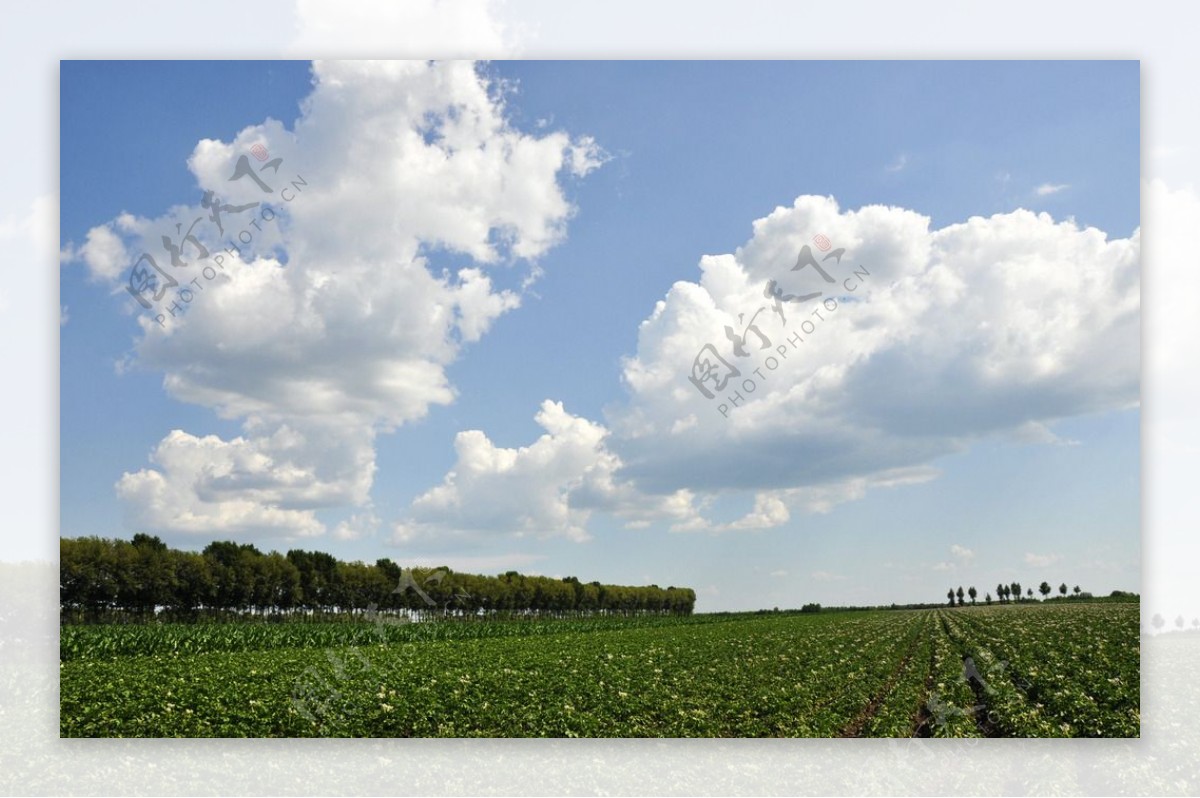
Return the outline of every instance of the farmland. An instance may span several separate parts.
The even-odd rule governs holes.
[[[1140,722],[1138,608],[1137,604],[1036,604],[931,610],[674,616],[468,623],[226,624],[64,627],[61,640],[60,731],[63,736],[187,736],[820,737],[1138,736]]]

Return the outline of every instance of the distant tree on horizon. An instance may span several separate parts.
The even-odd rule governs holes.
[[[1079,585],[1075,585],[1073,589],[1073,591],[1074,595],[1079,596],[1081,592],[1081,589]]]
[[[1039,592],[1042,596],[1044,600],[1052,592],[1052,588],[1047,581],[1043,581],[1039,587]]]
[[[1068,593],[1068,587],[1065,582],[1059,585],[1059,591],[1061,596],[1065,597]]]
[[[955,603],[955,599],[953,587],[948,591],[947,595],[949,606],[953,607]]]
[[[1160,630],[1165,625],[1165,621],[1161,615],[1157,613],[1153,616],[1152,623],[1155,629]]]
[[[992,595],[989,591],[986,595],[985,600],[986,604],[991,605],[993,600]]]
[[[1183,629],[1185,625],[1185,620],[1182,615],[1179,615],[1176,620],[1176,625],[1179,629]]]
[[[964,601],[964,591],[961,585],[956,590],[957,602],[959,606],[963,606],[965,602]]]
[[[1029,599],[1033,599],[1033,588],[1028,588],[1027,591],[1027,595]]]
[[[973,586],[969,586],[968,593],[970,598],[972,602],[972,604],[976,604],[977,594],[977,589]]]

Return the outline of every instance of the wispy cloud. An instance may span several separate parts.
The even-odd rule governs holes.
[[[885,170],[892,173],[899,172],[906,168],[908,161],[908,156],[902,152],[892,164],[885,166]]]
[[[1027,565],[1040,568],[1047,567],[1056,563],[1062,558],[1057,554],[1042,554],[1026,553],[1024,558]]]
[[[374,536],[380,527],[381,521],[373,512],[368,511],[359,514],[355,514],[339,524],[334,531],[334,537],[340,540],[356,540]]]
[[[1075,446],[1081,444],[1078,440],[1060,437],[1051,431],[1046,424],[1034,421],[1029,421],[1013,431],[1012,436],[1017,442],[1029,444],[1040,444],[1066,446]]]
[[[1033,192],[1038,196],[1046,196],[1058,193],[1070,187],[1069,184],[1057,184],[1045,183],[1038,186]]]
[[[529,568],[538,562],[546,559],[547,555],[524,553],[501,553],[503,554],[468,556],[440,555],[416,555],[405,558],[405,565],[413,565],[419,567],[446,567],[458,572],[477,573],[515,569],[521,569],[527,573],[533,573]]]
[[[815,580],[824,582],[841,581],[846,580],[846,576],[825,571],[816,571],[811,573],[811,577]]]
[[[950,561],[939,561],[930,566],[933,571],[942,572],[956,571],[960,566],[964,566],[970,563],[975,557],[975,551],[959,544],[952,544],[949,550],[953,559]]]

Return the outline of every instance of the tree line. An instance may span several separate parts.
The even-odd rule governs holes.
[[[526,615],[613,614],[692,614],[696,593],[690,588],[610,585],[567,578],[522,575],[513,571],[497,576],[456,573],[447,568],[405,568],[385,557],[372,564],[341,561],[323,552],[298,550],[263,553],[253,545],[216,540],[199,552],[172,549],[156,537],[139,533],[131,541],[89,537],[60,539],[60,608],[64,622],[79,622],[163,617],[180,620],[250,615],[274,619],[349,616],[390,612],[420,619],[438,616],[471,617]]]
[[[996,599],[1001,603],[1028,601],[1034,601],[1034,588],[1028,587],[1023,597],[1021,583],[1015,581],[1007,585],[1000,582],[996,587]],[[947,599],[950,606],[961,606],[965,604],[965,600],[968,596],[972,604],[977,603],[978,592],[975,586],[970,586],[965,593],[963,587],[959,586],[956,591],[953,587],[947,592]],[[1070,592],[1072,598],[1085,599],[1093,598],[1092,594],[1085,592],[1077,584],[1070,590],[1065,582],[1058,587],[1059,598],[1067,598]],[[1048,581],[1043,581],[1037,589],[1044,601],[1055,591]],[[989,591],[985,597],[985,603],[993,604],[993,596]]]

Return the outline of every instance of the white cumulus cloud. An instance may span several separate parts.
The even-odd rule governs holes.
[[[575,464],[547,489],[547,476],[532,470],[505,485],[504,495],[553,497],[557,530],[584,540],[589,509],[615,513],[637,528],[662,520],[674,531],[715,533],[776,528],[795,521],[796,512],[823,513],[876,489],[901,487],[937,478],[934,460],[991,436],[1057,442],[1050,428],[1059,418],[1137,405],[1139,392],[1139,232],[1124,239],[1022,209],[930,230],[929,219],[909,209],[878,206],[845,211],[830,197],[805,196],[755,222],[751,239],[734,253],[701,258],[699,282],[678,281],[639,327],[637,352],[623,363],[627,400],[608,409],[606,425],[575,419],[591,435]],[[461,487],[457,471],[414,505],[414,516],[440,502],[457,507],[491,506],[497,512],[470,524],[508,530],[527,528],[526,508],[538,502],[509,502],[487,486]],[[697,355],[707,345],[741,373],[725,392],[708,399],[688,378]],[[842,259],[824,262],[833,283],[826,283],[813,268],[792,270],[802,247],[819,242]],[[721,496],[753,496],[753,507],[741,518],[723,522],[707,517],[706,510]],[[934,564],[934,570],[950,570],[973,561],[974,552],[955,543],[950,561]],[[766,288],[775,279],[782,295],[821,297],[774,307]],[[483,432],[476,431],[466,441],[496,458]],[[738,353],[733,340],[753,321],[758,327]],[[413,527],[405,522],[398,537],[411,540]],[[457,516],[436,519],[448,529]]]
[[[173,432],[156,450],[156,466],[123,476],[118,489],[133,519],[160,532],[199,533],[198,519],[211,518],[218,528],[312,535],[324,529],[314,513],[325,507],[364,506],[374,472],[374,438],[455,399],[445,369],[500,316],[520,306],[521,293],[540,272],[535,260],[562,240],[573,212],[562,183],[596,168],[605,156],[593,139],[551,130],[526,135],[509,124],[505,109],[507,88],[489,79],[486,68],[471,62],[315,62],[314,87],[290,129],[274,119],[245,128],[232,141],[202,140],[187,162],[208,200],[170,209],[156,220],[123,216],[92,229],[74,256],[138,310],[126,290],[133,258],[146,251],[180,283],[151,312],[138,315],[141,332],[128,366],[163,372],[168,394],[245,424],[245,435],[235,441],[186,442]],[[240,489],[249,476],[234,468],[224,489],[204,489],[237,453],[259,452],[255,476],[272,490]],[[273,455],[277,435],[296,434],[301,449],[282,459]],[[166,234],[179,249],[180,267],[161,243]],[[210,211],[214,201],[222,206],[220,227]],[[338,527],[341,537],[356,534],[357,527]],[[186,445],[186,463],[170,455]],[[235,181],[241,164],[253,170]],[[169,314],[172,301],[186,310]]]
[[[543,538],[562,537],[581,542],[591,538],[586,525],[593,511],[602,510],[624,518],[635,528],[659,519],[686,528],[695,523],[703,523],[693,505],[690,492],[683,489],[665,497],[646,496],[614,478],[621,461],[604,444],[610,433],[604,426],[567,412],[560,403],[546,400],[534,418],[546,432],[530,445],[518,448],[497,447],[481,430],[460,431],[455,440],[456,462],[441,483],[413,500],[408,515],[394,526],[392,540],[398,544],[429,543],[435,544],[498,536]],[[767,517],[776,509],[768,505],[755,509]]]
[[[1139,394],[1139,232],[1124,239],[1022,209],[930,230],[929,219],[908,209],[878,206],[843,211],[832,198],[805,196],[753,223],[753,237],[735,253],[701,258],[699,282],[678,281],[640,326],[637,350],[623,365],[628,401],[609,412],[613,448],[626,464],[622,474],[652,493],[687,487],[699,492],[817,489],[856,493],[866,479],[930,468],[933,460],[988,436],[1029,430],[1072,415],[1134,406]],[[707,344],[740,374],[710,399],[689,381],[694,362]],[[846,251],[840,261],[826,261],[830,284],[811,268],[793,271],[798,252],[819,234]],[[773,279],[784,296],[822,295],[807,302],[783,302],[778,312],[765,292]],[[753,318],[762,337],[748,332],[742,358],[724,328],[739,336]]]

